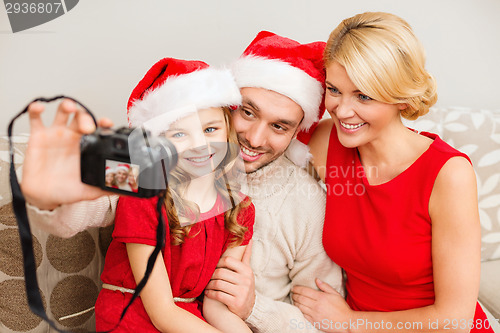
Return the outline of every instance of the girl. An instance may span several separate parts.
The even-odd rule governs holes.
[[[110,167],[109,166],[105,168],[105,185],[108,187],[114,188],[118,188],[116,181],[115,176],[116,171]]]
[[[134,90],[128,104],[129,125],[134,126],[145,126],[154,134],[165,135],[177,148],[178,162],[168,179],[169,184],[162,210],[168,220],[166,244],[156,262],[151,275],[139,298],[131,306],[115,332],[221,332],[250,332],[247,326],[223,304],[207,298],[202,304],[202,294],[214,271],[221,256],[232,256],[240,259],[252,235],[254,216],[254,208],[248,198],[242,198],[237,185],[228,183],[232,164],[239,151],[234,131],[231,127],[231,115],[228,107],[241,103],[240,93],[228,71],[212,69],[202,62],[165,58],[154,65]],[[96,304],[96,330],[108,330],[115,327],[124,308],[145,272],[148,258],[156,243],[157,214],[155,209],[159,198],[145,199],[122,197],[118,203],[112,242],[107,253],[102,280],[104,284]]]
[[[315,168],[327,185],[327,202],[323,242],[328,255],[346,271],[347,300],[323,282],[317,281],[320,292],[304,287],[295,287],[293,299],[309,320],[316,322],[326,318],[334,324],[321,327],[327,332],[419,332],[436,331],[449,332],[492,332],[484,314],[477,302],[480,265],[480,233],[475,176],[469,158],[445,143],[435,134],[414,132],[403,125],[401,118],[414,119],[425,114],[437,100],[435,80],[425,69],[425,58],[423,48],[406,22],[395,15],[384,13],[364,13],[345,20],[331,33],[324,55],[327,78],[325,104],[332,118],[318,127],[310,142]],[[342,179],[330,171],[344,170]]]

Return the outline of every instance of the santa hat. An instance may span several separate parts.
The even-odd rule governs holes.
[[[111,168],[112,167],[107,166],[105,169],[105,175],[107,175],[111,173],[116,173],[116,170]]]
[[[127,164],[118,164],[116,168],[116,171],[122,170],[128,172],[129,172],[130,166]]]
[[[233,64],[232,69],[236,82],[240,88],[247,87],[254,87],[263,88],[277,92],[290,98],[302,108],[304,116],[299,128],[300,132],[297,137],[301,142],[294,140],[287,151],[287,156],[297,164],[302,166],[306,164],[310,156],[307,146],[310,134],[325,111],[323,100],[325,88],[325,73],[323,63],[323,52],[326,44],[322,42],[315,42],[307,44],[303,44],[288,38],[283,37],[267,31],[261,31],[245,50],[240,58]]]
[[[192,112],[212,107],[232,106],[241,104],[241,95],[232,75],[228,69],[214,69],[202,61],[182,60],[171,58],[164,58],[152,66],[132,92],[127,105],[129,126],[138,127],[149,121],[156,126],[161,126],[164,131],[170,124]]]

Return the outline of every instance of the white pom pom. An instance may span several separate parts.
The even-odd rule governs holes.
[[[295,164],[300,167],[305,168],[312,156],[310,152],[309,147],[298,140],[297,139],[293,139],[285,152],[285,156],[291,161]]]

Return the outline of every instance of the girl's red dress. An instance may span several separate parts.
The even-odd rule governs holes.
[[[198,298],[192,303],[175,303],[180,307],[202,318],[202,304],[203,292],[211,277],[220,258],[230,243],[231,234],[224,228],[224,209],[223,200],[218,196],[216,203],[210,212],[200,214],[200,222],[195,223],[191,229],[190,234],[191,238],[186,236],[184,244],[176,246],[171,245],[168,223],[166,223],[166,245],[162,252],[174,297],[187,298]],[[156,242],[157,215],[156,208],[158,198],[144,199],[129,197],[121,197],[118,202],[112,241],[106,255],[104,270],[100,278],[105,283],[134,290],[136,285],[127,255],[125,243],[137,243],[155,246]],[[96,318],[96,331],[110,330],[115,327],[124,308],[133,295],[125,292],[102,289],[98,297],[95,308]],[[158,332],[149,318],[139,296],[130,307],[116,332]],[[240,211],[238,218],[239,224],[249,228],[241,245],[247,245],[252,236],[255,211],[253,203]]]
[[[432,225],[428,210],[429,200],[435,179],[444,164],[452,157],[461,156],[469,160],[467,156],[448,145],[436,135],[429,133],[421,133],[434,140],[428,149],[407,169],[393,179],[385,183],[373,186],[368,183],[356,148],[344,148],[339,141],[335,126],[330,134],[325,182],[327,189],[327,204],[323,237],[324,248],[331,259],[341,266],[347,274],[346,288],[348,305],[354,310],[365,311],[396,311],[423,307],[433,304],[435,300],[431,247],[432,243],[431,229]],[[452,331],[453,325],[473,325],[471,332],[492,332],[483,310],[477,303],[474,323],[455,323],[450,319],[440,324],[448,327]],[[434,323],[421,323],[425,327]]]

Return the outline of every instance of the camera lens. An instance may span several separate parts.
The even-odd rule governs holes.
[[[126,142],[122,139],[116,138],[113,142],[113,147],[118,150],[123,150],[126,146]]]

